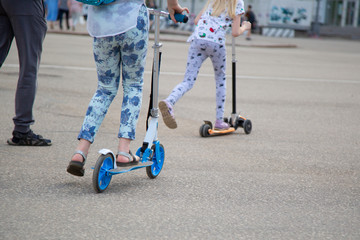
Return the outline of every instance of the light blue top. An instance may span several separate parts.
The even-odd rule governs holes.
[[[92,37],[101,37],[114,36],[125,32],[135,27],[136,27],[140,7],[144,4],[144,0],[117,0],[111,4],[96,6],[89,6],[88,12],[87,29],[89,33]]]

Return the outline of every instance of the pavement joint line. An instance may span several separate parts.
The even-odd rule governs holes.
[[[256,76],[243,76],[245,75],[239,76],[239,75],[235,78],[240,79],[265,80],[286,81],[309,82],[335,83],[344,84],[360,84],[360,81],[344,79],[323,79],[303,78],[281,77],[276,77],[268,76],[270,77]],[[40,68],[53,69],[65,69],[69,70],[92,71],[96,71],[95,67],[92,68],[88,67],[73,66],[51,65],[40,65]],[[185,73],[175,72],[161,72],[161,75],[178,76],[183,76],[184,74]],[[5,67],[12,68],[19,68],[19,64],[4,64],[3,66]],[[211,74],[199,73],[198,76],[201,77],[212,77],[215,75]],[[143,73],[147,74],[151,74],[151,71],[146,71]],[[231,75],[226,75],[227,79],[231,77]]]
[[[283,43],[265,43],[261,44],[243,43],[236,43],[235,45],[238,47],[262,48],[295,48],[299,47],[295,44]],[[190,32],[182,33],[178,33],[175,31],[170,31],[162,30],[164,31],[160,31],[160,34],[166,35],[165,36],[160,37],[160,41],[169,42],[187,43],[187,39],[177,39],[176,36],[188,37],[191,35]],[[62,31],[52,30],[47,33],[58,34],[84,36],[91,36],[86,32],[66,32]],[[148,40],[154,40],[154,36],[150,35]],[[231,46],[233,44],[229,42],[226,43],[227,46]],[[151,35],[154,32],[150,32]],[[172,35],[170,36],[167,35]]]

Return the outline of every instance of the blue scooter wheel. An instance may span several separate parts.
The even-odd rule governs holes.
[[[147,167],[146,166],[146,171],[149,178],[153,179],[157,177],[160,173],[163,167],[165,157],[165,153],[164,146],[161,144],[159,144],[159,151],[156,151],[156,146],[154,145],[152,146],[153,154],[152,159],[153,163],[151,166]]]
[[[114,168],[114,162],[113,155],[109,153],[105,155],[100,155],[98,159],[94,168],[93,176],[92,180],[94,189],[97,193],[101,193],[102,192],[107,188],[110,183],[112,176],[108,172],[106,172]]]

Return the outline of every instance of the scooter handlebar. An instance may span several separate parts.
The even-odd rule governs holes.
[[[188,21],[188,16],[184,15],[185,14],[175,13],[174,16],[176,21],[179,22],[187,23]],[[169,19],[171,19],[170,14],[168,16]]]
[[[159,10],[151,9],[153,8],[148,8],[149,13],[154,15],[168,17],[170,19],[171,19],[170,14],[167,12]],[[176,21],[179,22],[187,23],[188,19],[188,17],[186,15],[178,13],[175,13],[174,16]]]

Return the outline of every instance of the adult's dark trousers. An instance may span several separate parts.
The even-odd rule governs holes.
[[[39,67],[42,50],[42,45],[46,34],[47,28],[45,17],[45,12],[43,0],[0,0],[0,69],[3,64],[9,52],[14,36],[17,45],[19,62],[19,75],[15,98],[15,116],[13,119],[15,126],[14,131],[26,132],[30,129],[30,125],[34,123],[33,112],[33,106],[35,98],[37,83],[37,75]]]
[[[60,29],[63,29],[62,21],[63,19],[63,14],[65,14],[65,16],[66,26],[68,30],[70,29],[69,20],[69,10],[63,9],[59,9],[59,21]]]

